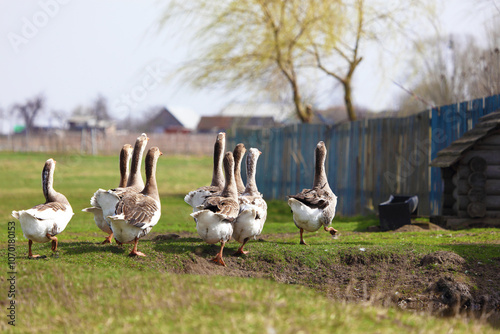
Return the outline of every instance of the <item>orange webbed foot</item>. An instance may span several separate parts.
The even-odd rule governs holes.
[[[131,251],[129,254],[129,256],[139,256],[144,257],[147,256],[143,253],[139,251]]]
[[[211,261],[223,266],[227,266],[226,265],[220,254],[217,254]]]
[[[28,259],[43,259],[47,257],[46,255],[30,254],[32,255],[28,255]]]
[[[234,254],[233,252],[233,256],[247,255],[250,252],[248,251],[243,251],[242,249],[238,249]]]

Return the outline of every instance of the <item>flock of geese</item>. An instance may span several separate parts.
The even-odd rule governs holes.
[[[257,148],[251,148],[247,151],[243,144],[237,144],[233,151],[225,152],[225,133],[221,132],[217,136],[214,147],[212,180],[210,186],[203,186],[188,193],[183,200],[193,208],[191,215],[194,219],[199,236],[208,244],[221,243],[220,250],[211,261],[224,266],[223,251],[225,245],[231,238],[242,244],[233,255],[248,254],[243,249],[247,242],[261,234],[267,215],[267,204],[257,187],[256,180],[257,161],[261,153]],[[81,210],[93,214],[97,227],[107,234],[103,244],[112,242],[113,237],[118,245],[129,243],[134,244],[129,256],[146,256],[137,249],[138,241],[149,233],[158,222],[161,215],[161,204],[156,179],[156,168],[158,159],[162,154],[158,147],[149,148],[145,158],[146,183],[142,180],[141,169],[142,160],[149,138],[143,133],[137,138],[134,147],[126,143],[122,148],[120,154],[120,182],[117,188],[107,190],[99,189],[93,194],[90,201],[91,207]],[[19,220],[25,238],[29,239],[28,258],[41,257],[32,253],[32,242],[52,242],[52,251],[57,252],[58,240],[56,236],[64,230],[74,214],[71,205],[64,195],[54,190],[53,186],[56,161],[49,158],[45,163],[42,173],[42,187],[46,202],[26,210],[12,211],[12,216]],[[293,214],[293,221],[300,231],[300,244],[306,244],[303,238],[303,231],[313,232],[322,227],[334,237],[338,231],[329,226],[335,215],[337,198],[329,186],[325,169],[325,163],[327,151],[324,142],[320,141],[315,148],[315,169],[313,187],[297,194],[289,196],[288,203]],[[246,152],[246,185],[242,182],[241,165]]]

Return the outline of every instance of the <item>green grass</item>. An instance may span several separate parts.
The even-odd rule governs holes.
[[[19,270],[19,297],[17,301],[20,311],[18,332],[85,333],[135,333],[139,332],[160,333],[260,333],[373,333],[377,332],[392,333],[488,333],[493,331],[487,327],[465,322],[457,318],[444,320],[411,313],[356,304],[335,303],[318,293],[303,287],[282,285],[265,279],[235,279],[227,277],[161,274],[153,270],[133,271],[127,268],[90,270],[86,268],[63,264],[49,266],[41,261],[34,261],[29,268]]]
[[[210,157],[162,156],[158,163],[158,182],[162,206],[162,217],[149,236],[139,242],[139,249],[147,254],[146,258],[131,258],[127,256],[130,246],[98,245],[105,235],[96,227],[91,214],[81,212],[96,189],[116,187],[118,182],[118,157],[4,153],[0,155],[0,170],[3,176],[0,195],[0,228],[5,229],[12,210],[26,209],[43,201],[40,176],[45,160],[52,156],[57,162],[54,188],[65,194],[72,204],[75,215],[64,232],[60,236],[59,257],[51,257],[50,244],[34,244],[34,252],[50,257],[41,260],[27,260],[27,243],[17,223],[16,255],[17,275],[17,332],[93,333],[98,332],[146,332],[253,333],[257,332],[280,333],[397,333],[401,332],[416,333],[486,333],[495,331],[485,324],[457,318],[441,319],[387,308],[333,301],[320,291],[297,285],[280,284],[272,280],[275,271],[287,271],[290,267],[307,268],[314,272],[325,265],[345,264],[358,257],[367,264],[371,261],[389,263],[403,253],[411,253],[415,258],[437,250],[454,251],[469,261],[480,261],[490,266],[500,256],[499,229],[475,229],[464,231],[439,231],[366,233],[366,227],[379,224],[376,217],[334,218],[333,226],[341,233],[339,240],[322,231],[305,234],[309,247],[298,246],[298,231],[291,219],[290,209],[284,201],[268,201],[268,217],[261,240],[248,242],[249,255],[236,259],[228,256],[228,273],[232,262],[250,272],[263,270],[263,279],[213,275],[226,269],[207,265],[207,275],[186,275],[187,266],[200,255],[208,259],[216,253],[218,247],[205,244],[197,237],[194,223],[189,214],[192,210],[182,199],[188,191],[210,183],[212,161]],[[183,238],[163,241],[151,241],[156,234],[181,233]],[[7,259],[6,238],[0,242],[0,256]],[[227,255],[236,250],[239,244],[232,242],[225,247]],[[7,273],[0,273],[0,280],[5,283]],[[9,329],[3,319],[0,329]],[[321,278],[321,273],[317,272],[311,280]]]
[[[263,279],[235,279],[227,277],[179,275],[157,272],[153,270],[133,271],[127,268],[87,270],[87,268],[61,264],[56,266],[34,260],[30,268],[24,268],[19,271],[19,297],[17,301],[22,314],[18,320],[21,325],[15,332],[87,333],[106,332],[117,333],[135,333],[139,332],[160,333],[286,333],[373,333],[377,332],[392,333],[486,333],[494,331],[479,325],[465,322],[456,318],[443,320],[391,309],[384,309],[363,305],[335,303],[316,292],[299,286],[287,286]]]

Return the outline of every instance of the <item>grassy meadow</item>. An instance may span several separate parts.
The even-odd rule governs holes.
[[[116,187],[119,181],[118,156],[94,156],[0,152],[0,171],[2,175],[0,198],[0,226],[5,232],[0,244],[0,252],[5,264],[0,276],[3,297],[0,301],[5,314],[8,306],[7,222],[12,221],[11,211],[29,208],[44,201],[41,186],[41,172],[45,160],[51,157],[57,161],[54,188],[68,198],[75,214],[64,232],[59,235],[59,253],[53,257],[49,244],[34,244],[33,251],[48,258],[37,260],[27,260],[28,241],[23,237],[20,225],[16,223],[16,327],[9,326],[3,313],[0,329],[19,333],[143,333],[213,333],[465,333],[493,333],[497,331],[484,321],[458,317],[442,318],[377,305],[368,301],[355,303],[332,299],[321,284],[325,268],[348,263],[348,258],[360,258],[368,265],[388,265],[403,253],[412,255],[407,265],[418,275],[424,275],[433,268],[415,269],[413,261],[428,253],[439,250],[453,251],[471,263],[498,266],[500,255],[500,232],[496,229],[473,229],[465,231],[434,230],[400,233],[367,233],[367,227],[379,224],[376,217],[334,218],[333,226],[341,232],[338,240],[323,231],[304,234],[308,247],[299,245],[298,230],[293,223],[289,208],[285,201],[268,201],[268,217],[261,239],[247,243],[248,255],[235,258],[230,255],[240,246],[235,241],[229,242],[224,251],[227,269],[208,262],[218,250],[218,246],[208,245],[198,238],[193,220],[189,215],[192,210],[182,199],[188,191],[211,182],[212,157],[161,156],[158,162],[157,179],[162,205],[162,217],[149,236],[139,242],[139,250],[147,254],[146,258],[131,258],[127,256],[131,246],[99,245],[106,235],[95,226],[92,215],[80,210],[89,206],[90,196],[99,188],[107,189]],[[352,284],[347,281],[335,289],[347,291]],[[298,271],[307,271],[311,284],[306,283]],[[462,275],[472,286],[475,280],[472,273]],[[381,289],[389,289],[381,275],[378,283]]]

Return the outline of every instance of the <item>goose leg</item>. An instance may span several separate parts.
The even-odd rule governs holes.
[[[115,238],[115,241],[118,246],[122,246],[123,244]]]
[[[220,250],[212,260],[214,262],[220,265],[225,266],[227,266],[226,265],[222,257],[223,253],[223,249],[225,244],[226,243],[222,241],[221,244],[221,248]]]
[[[48,238],[51,240],[52,240],[52,245],[51,250],[54,252],[58,251],[57,250],[58,241],[57,237],[53,236],[51,236],[51,235],[47,233],[46,236]]]
[[[303,233],[304,231],[301,227],[300,229],[300,244],[304,245],[308,245],[307,244],[304,240],[303,237]]]
[[[129,254],[129,256],[147,256],[144,253],[137,251],[137,246],[139,238],[138,240],[137,236],[134,240],[134,245],[132,250]]]
[[[239,248],[233,255],[233,256],[244,255],[249,253],[249,251],[243,251],[243,248],[246,243],[249,239],[250,238],[245,238],[242,244]]]
[[[32,254],[32,242],[33,244],[32,240],[29,240],[28,246],[29,244],[29,249],[28,258],[38,258],[41,256],[37,254],[36,255]]]
[[[333,236],[335,236],[335,235],[338,231],[332,227],[328,227],[324,226],[324,230],[328,232]]]
[[[111,243],[111,241],[113,237],[113,233],[109,234],[101,244],[104,244]]]

